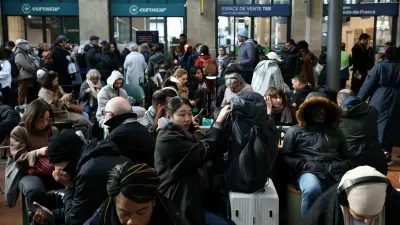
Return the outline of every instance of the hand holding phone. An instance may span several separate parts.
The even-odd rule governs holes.
[[[53,224],[54,222],[54,218],[55,218],[51,211],[43,206],[36,202],[35,202],[28,208],[29,212],[29,215],[34,219],[36,223],[41,224]]]

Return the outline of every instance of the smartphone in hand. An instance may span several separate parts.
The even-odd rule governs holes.
[[[43,210],[39,207],[32,204],[29,208],[28,210],[33,213],[31,214],[34,215],[36,214],[34,213],[40,213],[42,214],[44,218],[44,222],[47,224],[52,224],[55,218],[55,216]]]

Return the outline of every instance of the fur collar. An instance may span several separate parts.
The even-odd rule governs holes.
[[[327,106],[327,110],[326,125],[331,128],[337,128],[341,121],[342,117],[342,111],[339,106],[330,100],[326,98],[322,97],[312,97],[301,104],[299,109],[296,113],[296,117],[299,124],[299,127],[304,128],[306,128],[312,113],[313,108],[317,106],[322,104]]]

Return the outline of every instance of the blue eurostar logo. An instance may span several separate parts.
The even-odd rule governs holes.
[[[28,4],[24,4],[22,7],[22,9],[23,13],[27,14],[31,12],[31,6]]]
[[[132,5],[129,10],[132,15],[135,15],[139,13],[139,7],[135,6],[137,5]]]

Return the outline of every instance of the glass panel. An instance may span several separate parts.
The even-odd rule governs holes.
[[[269,17],[255,17],[254,20],[254,40],[256,40],[259,44],[260,45],[267,49],[269,53],[270,47],[270,35],[271,33],[270,28],[271,18]]]
[[[274,4],[290,4],[290,0],[274,0]]]
[[[164,36],[165,34],[164,29],[165,29],[164,24],[164,17],[150,17],[152,18],[148,18],[144,19],[146,20],[147,29],[144,30],[153,31],[158,31],[159,37],[159,42],[162,43],[166,44],[165,36]]]
[[[249,36],[250,36],[251,32],[251,28],[253,27],[251,23],[251,17],[235,17],[235,31],[233,35],[237,36],[236,35],[239,31],[243,29],[247,29]],[[237,54],[240,46],[240,43],[236,43],[238,44],[235,46],[235,55]],[[250,38],[252,38],[251,37],[247,37]],[[237,42],[237,38],[236,41]]]
[[[186,0],[168,0],[168,4],[185,4],[186,2]]]
[[[271,4],[271,0],[256,0],[255,3],[258,4]],[[274,2],[275,4],[275,1]]]
[[[166,2],[166,0],[150,0],[150,2],[148,3],[153,4],[165,4]]]
[[[217,0],[217,3],[220,4],[233,4],[234,0]]]
[[[129,27],[129,17],[114,17],[114,38],[117,43],[122,44],[127,44],[129,41],[130,43],[130,35],[131,29],[135,29]]]
[[[47,42],[50,43],[55,43],[57,37],[62,34],[62,29],[61,24],[62,20],[61,17],[53,17],[49,16],[51,17],[46,17],[46,30]],[[28,29],[28,40],[29,38],[29,33],[30,31]]]
[[[179,44],[179,37],[183,32],[183,26],[184,20],[183,22],[183,17],[167,17],[167,31],[168,39],[167,37],[169,49],[170,48]]]
[[[386,42],[391,42],[392,38],[392,31],[393,17],[385,16],[378,16],[377,18],[377,22],[376,33],[377,31],[376,38],[376,46],[379,53],[383,53],[384,51],[384,46]]]
[[[287,33],[288,27],[287,23],[288,19],[287,17],[272,17],[272,32],[271,30],[272,36],[271,35],[272,42],[271,46],[276,52],[280,53],[279,52],[285,45],[285,43],[287,39]]]
[[[9,16],[7,17],[8,27],[8,32],[9,40],[11,40],[15,42],[18,39],[25,39],[25,32],[24,17],[18,16]]]
[[[252,4],[252,0],[236,0],[236,4]]]
[[[64,34],[69,40],[70,38],[71,43],[75,44],[79,44],[80,43],[79,32],[79,17],[63,17],[63,28]]]
[[[43,42],[43,28],[42,17],[40,16],[28,16],[27,18],[26,16],[27,38],[28,42],[29,40],[29,45],[33,46],[37,46],[39,43]],[[58,31],[60,31],[58,35],[61,34],[61,30],[59,25],[58,29],[59,27]],[[57,28],[57,26],[54,27]]]
[[[234,44],[235,39],[234,26],[234,17],[218,17],[218,46],[226,46],[228,53],[234,51],[234,47],[235,43]]]

